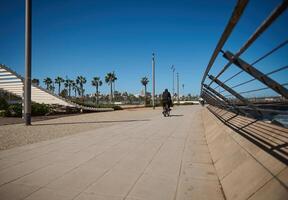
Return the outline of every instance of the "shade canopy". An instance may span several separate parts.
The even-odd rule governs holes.
[[[105,110],[114,110],[111,108],[105,108],[105,109],[89,107],[80,105],[70,101],[69,100],[54,94],[52,92],[45,89],[40,86],[33,84],[32,83],[31,94],[31,98],[33,102],[54,105],[59,105],[69,107],[74,107],[79,108],[85,110],[101,111]],[[3,65],[0,65],[0,89],[1,89],[22,98],[24,93],[24,78],[12,70],[7,67]]]

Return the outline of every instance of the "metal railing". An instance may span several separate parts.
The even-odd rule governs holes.
[[[221,36],[204,73],[201,83],[201,97],[210,105],[242,115],[262,120],[271,120],[278,115],[288,115],[288,67],[288,63],[283,66],[275,66],[269,62],[269,67],[270,71],[266,72],[267,68],[256,67],[256,64],[264,61],[268,58],[270,59],[277,53],[284,50],[288,43],[288,38],[276,38],[283,40],[250,63],[243,58],[244,53],[253,45],[258,38],[268,30],[273,31],[272,24],[279,20],[288,7],[288,0],[284,0],[278,5],[274,9],[255,30],[239,49],[236,53],[224,49],[229,38],[240,20],[241,16],[245,14],[245,9],[248,4],[249,0],[238,0],[236,5],[225,29]],[[219,59],[227,63],[221,68],[217,68],[215,62]],[[274,78],[279,75],[283,78]]]

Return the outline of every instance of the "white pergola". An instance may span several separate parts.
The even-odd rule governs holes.
[[[59,96],[56,95],[50,92],[39,86],[35,85],[32,84],[31,97],[32,101],[37,103],[41,103],[53,105],[59,105],[69,107],[74,107],[79,108],[84,110],[103,111],[114,110],[112,109],[106,109],[96,108],[79,105]],[[19,75],[18,74],[7,67],[0,64],[0,89],[4,90],[17,96],[23,98],[24,90],[24,79]]]

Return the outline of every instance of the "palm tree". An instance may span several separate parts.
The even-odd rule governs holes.
[[[74,81],[70,79],[66,79],[64,85],[66,89],[67,87],[68,93],[69,98],[71,95],[71,88]]]
[[[80,94],[83,99],[84,93],[84,88],[83,87],[86,82],[86,78],[82,76],[78,76],[76,80],[76,83],[79,84],[80,88],[80,93],[82,94]]]
[[[55,83],[58,84],[58,95],[60,95],[61,83],[65,82],[64,81],[64,79],[63,78],[58,76],[55,80]]]
[[[118,78],[116,78],[114,73],[108,72],[110,73],[107,73],[105,77],[105,81],[109,86],[110,84],[110,102],[112,102],[112,98],[113,96],[112,95],[113,91],[112,87],[113,79],[114,81]]]
[[[39,86],[40,82],[39,79],[32,79],[32,84]]]
[[[72,90],[74,91],[75,97],[77,96],[78,86],[75,82],[76,81],[73,81],[72,86]]]
[[[112,77],[113,91],[113,95],[114,97],[115,89],[115,83],[117,79],[115,72],[113,70]]]
[[[144,96],[145,98],[144,99],[145,103],[144,101],[144,105],[146,108],[147,100],[147,95],[146,97],[147,89],[147,85],[149,82],[148,78],[147,77],[143,77],[141,80],[141,82],[144,87]]]
[[[54,84],[53,82],[51,85],[50,84],[48,90],[52,91],[54,94],[55,89]]]
[[[49,88],[52,83],[52,79],[48,77],[43,80],[45,81],[43,81],[46,86],[46,89],[49,90]]]
[[[102,80],[101,82],[100,77],[93,77],[92,83],[91,81],[92,86],[95,86],[96,90],[96,105],[98,105],[99,89],[98,91],[100,85],[101,87],[102,84]]]

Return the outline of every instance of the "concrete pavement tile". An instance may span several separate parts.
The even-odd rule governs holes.
[[[121,162],[116,165],[113,169],[122,171],[126,170],[130,172],[136,173],[140,173],[144,171],[150,160],[151,159],[135,158],[129,158],[127,159],[121,160]]]
[[[73,200],[124,200],[124,197],[105,195],[99,195],[84,193],[81,194],[76,198]]]
[[[286,187],[288,187],[288,167],[287,167],[277,175],[277,179],[278,177],[280,181],[284,184],[285,184]]]
[[[222,180],[221,181],[224,191],[228,200],[231,199],[235,200],[242,199],[246,199],[250,196],[272,178],[272,175],[262,166],[255,160],[253,158],[249,158],[242,164],[234,170]]]
[[[207,143],[205,139],[189,139],[188,141],[191,145],[195,144],[198,145],[196,144],[203,145],[207,145]]]
[[[136,198],[134,199],[153,200],[173,200],[174,198],[177,186],[177,181],[174,180],[170,178],[162,176],[143,175],[138,181],[129,194],[128,193],[127,199],[131,199]]]
[[[225,152],[226,156],[222,156],[215,164],[215,167],[217,171],[220,180],[221,180],[227,175],[237,168],[238,167],[243,163],[244,163],[246,159],[249,159],[249,156],[247,152],[239,147],[238,148],[232,149],[228,152],[230,153],[226,153]]]
[[[71,156],[66,156],[64,160],[61,163],[61,164],[75,166],[75,167],[80,165],[86,162],[95,157],[95,154],[93,153],[79,152],[77,153],[69,155]]]
[[[94,182],[105,173],[105,170],[103,169],[92,168],[89,166],[84,165],[78,168],[72,171],[71,171],[63,176],[52,182],[45,187],[58,190],[62,190],[62,189],[67,191],[72,190],[78,190],[82,191],[87,188],[90,184]]]
[[[211,181],[188,178],[183,177],[180,181],[179,186],[177,193],[177,197],[176,200],[193,200],[191,199],[200,200],[224,200],[224,198],[221,190],[221,186],[219,182],[217,181]]]
[[[207,145],[208,144],[202,144],[204,145],[200,144],[188,144],[186,147],[185,151],[190,152],[197,152],[195,153],[200,152],[209,153],[209,149]]]
[[[112,168],[115,164],[116,163],[124,157],[126,152],[122,152],[115,150],[114,149],[112,153],[112,151],[108,152],[105,152],[97,157],[94,158],[86,162],[85,164],[87,164],[96,168],[102,168],[107,170]]]
[[[185,152],[183,157],[183,161],[181,162],[188,162],[203,163],[212,164],[212,161],[210,153],[202,152],[194,152],[190,153],[189,151],[189,153]]]
[[[274,179],[273,179],[266,184],[251,197],[250,196],[249,200],[266,200],[264,199],[271,200],[287,200],[288,194],[288,190],[280,184],[278,180]]]
[[[16,160],[7,158],[3,159],[0,159],[0,171],[7,168],[11,166],[13,166],[20,163],[21,161]]]
[[[39,188],[40,187],[22,185],[20,184],[9,183],[1,187],[0,188],[0,199],[3,200],[21,200],[28,196]]]
[[[41,188],[41,189],[35,192],[26,198],[24,199],[27,200],[72,200],[77,194],[68,193],[64,193],[63,191],[47,189],[48,188]]]
[[[158,166],[153,165],[149,166],[145,171],[145,175],[156,176],[161,176],[169,178],[175,181],[178,179],[180,168],[180,163],[177,165],[169,165],[169,167],[168,167],[164,165],[156,165]]]
[[[57,178],[62,176],[67,172],[73,169],[71,168],[74,168],[68,165],[58,164],[53,164],[46,167],[36,171],[15,181],[14,182],[14,183],[28,185],[37,186],[41,187],[44,186]]]
[[[35,159],[21,163],[17,165],[10,167],[1,171],[0,174],[0,186],[3,184],[10,182],[35,171],[48,165],[50,161],[44,160],[40,158],[40,159],[35,160]]]
[[[213,164],[192,163],[191,163],[184,163],[182,166],[182,171],[181,176],[198,179],[207,180],[218,180],[218,177],[215,169]]]
[[[124,196],[128,193],[130,189],[134,184],[140,175],[139,173],[131,173],[125,170],[126,171],[124,171],[113,170],[108,173],[99,179],[96,183],[92,184],[89,188],[84,191],[86,193],[98,194],[107,195],[120,196]]]
[[[262,150],[260,150],[255,156],[259,162],[260,162],[274,175],[276,175],[285,168],[288,166],[286,165],[279,160],[278,160],[274,157],[266,152]]]

